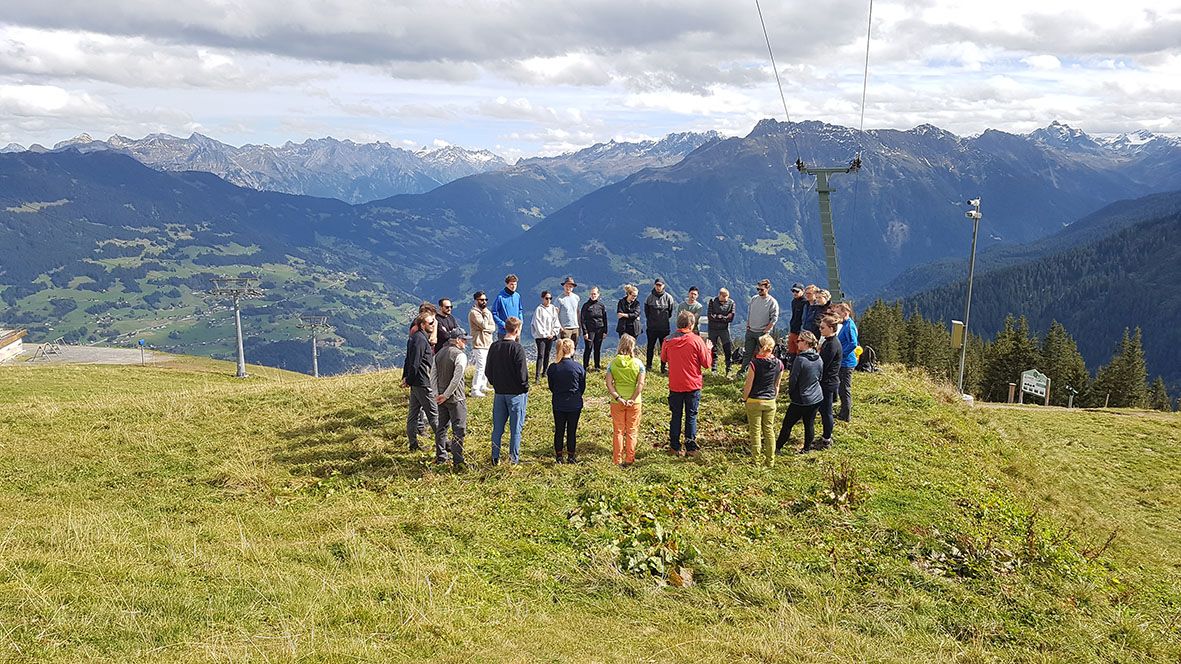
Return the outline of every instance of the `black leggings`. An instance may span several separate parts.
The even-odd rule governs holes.
[[[575,459],[578,423],[580,418],[581,410],[566,412],[554,411],[554,445],[555,455],[560,458],[563,450],[563,438],[565,441],[566,458]]]
[[[819,412],[822,425],[822,439],[831,439],[834,427],[834,420],[833,405],[836,394],[835,387],[831,389],[822,386],[824,398],[820,405]]]
[[[554,338],[542,339],[535,339],[535,343],[537,348],[536,379],[539,380],[545,369],[549,364],[549,358],[554,342]]]
[[[600,362],[602,344],[606,336],[606,330],[589,334],[590,339],[584,344],[583,361],[583,366],[587,368],[592,352],[593,345],[593,354],[596,368],[601,368],[601,360]]]
[[[814,441],[815,433],[815,417],[823,402],[809,405],[790,404],[785,414],[783,423],[776,440],[776,452],[780,451],[788,441],[792,429],[796,423],[803,420],[805,433],[805,446],[810,448]]]
[[[652,367],[654,352],[658,343],[662,349],[663,345],[663,341],[671,332],[664,330],[647,330],[647,344],[646,369],[651,371]],[[661,369],[665,369],[665,364],[661,361]]]

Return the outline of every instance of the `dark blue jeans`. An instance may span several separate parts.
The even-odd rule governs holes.
[[[670,430],[670,448],[675,451],[680,451],[681,447],[682,417],[684,417],[684,439],[686,452],[695,452],[698,448],[696,439],[697,431],[697,419],[701,390],[696,390],[689,392],[670,392],[668,400],[671,413]]]

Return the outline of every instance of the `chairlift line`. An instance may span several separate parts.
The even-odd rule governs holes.
[[[844,300],[844,293],[841,287],[834,226],[832,218],[830,195],[834,190],[829,184],[829,176],[841,173],[854,173],[859,171],[862,164],[860,143],[852,160],[846,166],[832,167],[810,167],[803,160],[793,132],[791,138],[797,153],[796,168],[802,174],[815,176],[818,198],[822,237],[824,243],[828,282],[828,289],[836,301]],[[754,0],[766,42],[776,82],[785,113],[785,119],[790,124],[790,117],[782,84],[774,58],[771,43],[759,0]],[[864,132],[864,119],[869,67],[870,41],[872,26],[873,0],[869,0],[868,21],[866,41],[866,52],[863,79],[859,134]]]

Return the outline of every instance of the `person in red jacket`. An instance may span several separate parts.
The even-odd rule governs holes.
[[[702,385],[702,370],[712,368],[712,342],[705,340],[698,334],[689,334],[697,326],[697,315],[689,311],[682,311],[677,317],[678,335],[664,340],[661,351],[661,362],[668,364],[668,373],[670,418],[670,452],[682,456],[696,456],[698,452],[697,437],[697,417]],[[682,419],[684,415],[684,449],[681,444]]]

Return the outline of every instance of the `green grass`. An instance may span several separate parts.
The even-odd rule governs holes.
[[[703,457],[686,462],[652,450],[668,429],[664,380],[653,376],[645,405],[638,464],[627,470],[611,467],[602,374],[592,374],[577,466],[553,466],[547,392],[532,393],[520,468],[488,466],[489,399],[471,401],[468,472],[435,467],[426,455],[405,450],[405,395],[394,372],[315,380],[276,371],[238,382],[227,365],[180,358],[165,367],[0,367],[0,659],[16,661],[726,661],[1175,661],[1181,656],[1177,477],[1181,477],[1181,419],[1122,413],[963,409],[951,391],[903,369],[857,378],[855,421],[839,427],[834,450],[806,457],[782,456],[774,469],[759,468],[748,457],[737,384],[709,379],[702,410]],[[848,501],[830,496],[832,475],[843,467],[854,475]],[[668,568],[691,570],[692,586],[669,584]]]

